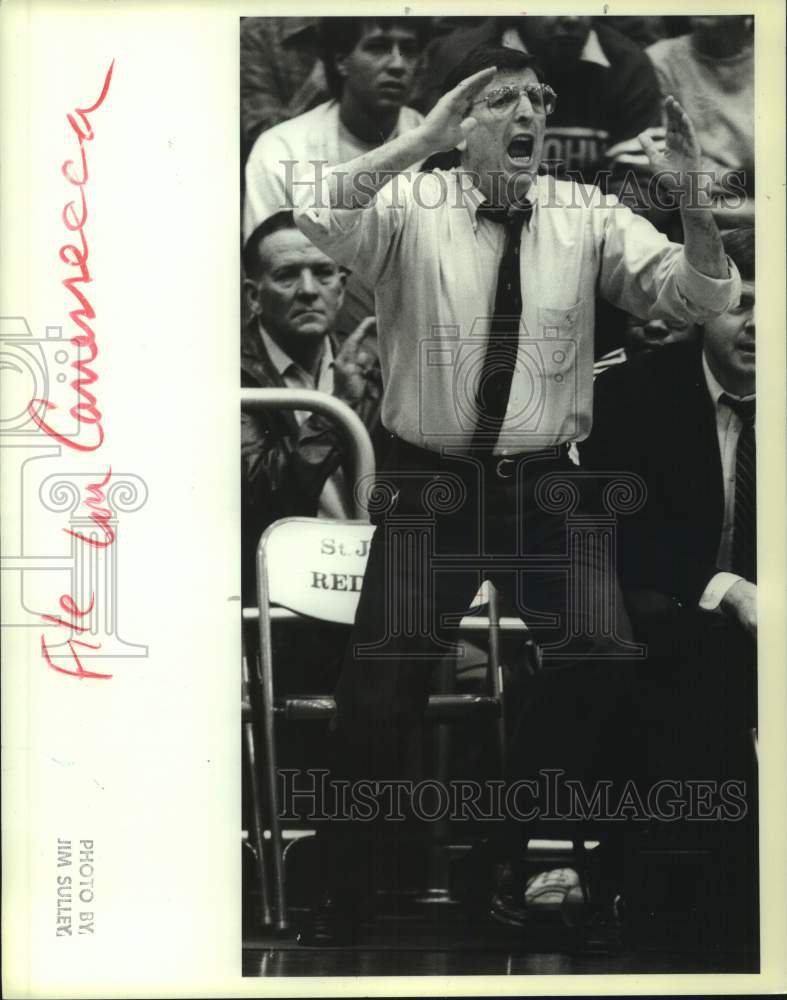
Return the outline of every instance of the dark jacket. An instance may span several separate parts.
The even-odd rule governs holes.
[[[714,410],[702,370],[701,349],[696,345],[677,345],[663,348],[604,372],[595,382],[594,421],[590,437],[579,446],[583,469],[633,471],[644,479],[648,495],[642,511],[619,519],[619,572],[624,592],[631,588],[658,591],[689,609],[694,608],[711,577],[717,572],[716,559],[722,526],[724,500],[721,463]]]
[[[355,471],[346,465],[350,452],[336,424],[321,415],[312,414],[299,426],[293,411],[275,411],[241,412],[242,555],[244,594],[254,594],[254,555],[261,532],[276,519],[286,516],[316,516],[321,492],[327,480],[342,465],[350,483]],[[241,387],[246,388],[284,387],[284,382],[268,355],[254,320],[243,328],[241,339]],[[370,373],[368,395],[353,408],[369,431],[379,461],[388,436],[382,427],[379,417],[382,392],[379,368],[377,363]],[[331,343],[335,355],[339,352],[344,337],[340,334],[331,334]]]

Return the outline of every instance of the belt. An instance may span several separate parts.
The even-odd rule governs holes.
[[[563,444],[537,451],[532,451],[503,456],[493,455],[486,452],[471,451],[451,453],[442,453],[418,447],[392,434],[392,452],[388,462],[395,463],[398,458],[407,464],[411,464],[433,472],[448,471],[459,473],[463,466],[467,466],[465,459],[472,459],[475,464],[480,464],[488,480],[503,482],[514,482],[518,466],[521,462],[562,461],[567,459],[569,444]]]

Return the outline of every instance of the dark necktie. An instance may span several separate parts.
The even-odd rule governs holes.
[[[497,442],[507,409],[517,356],[522,308],[522,298],[519,259],[522,227],[532,213],[532,206],[528,204],[513,212],[488,206],[480,206],[476,217],[489,219],[505,228],[505,246],[499,269],[493,316],[475,398],[477,417],[471,448],[476,451],[492,452]]]
[[[741,418],[742,426],[736,450],[735,487],[731,570],[747,580],[756,583],[757,571],[756,494],[756,463],[755,430],[756,403],[754,399],[744,401],[731,398],[725,394],[721,399]]]

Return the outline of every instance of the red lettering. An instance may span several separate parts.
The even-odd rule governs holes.
[[[59,603],[62,610],[73,616],[83,617],[90,613],[94,605],[95,595],[91,595],[91,600],[89,606],[83,611],[77,607],[73,598],[69,595],[64,595],[61,596]],[[86,627],[78,625],[72,622],[67,622],[51,615],[42,615],[42,620],[46,621],[52,624],[59,625],[81,633],[87,631]]]
[[[99,548],[105,548],[114,542],[116,536],[113,528],[107,523],[112,517],[111,509],[101,506],[105,501],[105,495],[102,488],[108,483],[111,476],[111,467],[101,483],[89,484],[86,491],[91,495],[85,502],[86,506],[94,508],[90,516],[96,525],[103,530],[105,537],[103,541],[90,537],[85,536],[81,533],[65,529],[66,533],[71,535],[86,543]]]
[[[69,614],[83,617],[90,613],[94,605],[95,598],[92,594],[89,606],[84,610],[78,609],[73,598],[69,595],[62,595],[59,602],[61,609]]]
[[[80,633],[87,631],[87,628],[82,626],[76,625],[75,623],[67,622],[51,615],[46,614],[41,616],[42,620],[55,625],[59,625]]]
[[[87,262],[89,253],[85,237],[83,232],[79,229],[79,234],[82,247],[78,247],[73,244],[67,244],[61,247],[59,251],[59,256],[62,262],[72,266],[80,268],[81,274],[79,278],[66,279],[71,283],[67,286],[72,293],[76,294],[71,286],[77,280],[88,283],[92,280],[87,269]]]
[[[65,437],[43,420],[36,411],[36,404],[43,406],[45,410],[58,409],[56,405],[47,400],[33,399],[28,405],[28,414],[37,426],[53,439],[66,446],[82,452],[88,452],[96,450],[103,443],[104,433],[101,425],[97,424],[99,439],[95,444],[85,445]]]
[[[74,643],[88,648],[99,649],[100,645],[89,644],[76,640],[68,640],[67,644],[77,668],[76,670],[70,670],[57,665],[51,658],[44,636],[42,634],[41,639],[41,646],[42,654],[48,666],[54,671],[81,679],[89,678],[98,679],[108,679],[112,677],[112,674],[105,674],[86,670],[82,665],[80,660],[73,648]]]
[[[80,231],[86,223],[88,214],[85,195],[83,190],[80,190],[81,200],[81,217],[76,218],[75,207],[75,201],[70,202],[65,205],[62,213],[62,217],[64,224],[69,231]],[[69,219],[70,214],[71,220]]]
[[[69,160],[64,162],[61,168],[61,172],[66,179],[72,184],[76,186],[82,186],[88,181],[88,171],[86,155],[83,144],[80,142],[80,151],[83,173],[82,179],[75,179],[70,173],[70,169],[74,164],[74,160]]]
[[[106,74],[103,86],[100,95],[94,104],[87,108],[81,108],[75,109],[74,114],[67,115],[67,119],[71,125],[81,144],[86,140],[93,140],[93,131],[87,115],[97,110],[103,103],[107,95],[111,81],[114,65],[114,58]],[[77,115],[81,122],[77,123]]]

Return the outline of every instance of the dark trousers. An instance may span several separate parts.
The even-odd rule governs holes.
[[[456,627],[485,578],[494,582],[529,627],[543,652],[543,667],[531,684],[521,709],[510,775],[553,766],[584,772],[591,769],[605,729],[625,710],[637,672],[637,651],[611,565],[607,525],[600,528],[581,514],[575,471],[565,449],[557,448],[502,463],[435,454],[395,441],[370,506],[377,523],[351,639],[336,693],[336,775],[346,780],[417,779],[422,775],[421,726],[435,666],[451,651]],[[345,885],[360,857],[357,837],[344,825],[330,835],[338,852],[327,865]]]

